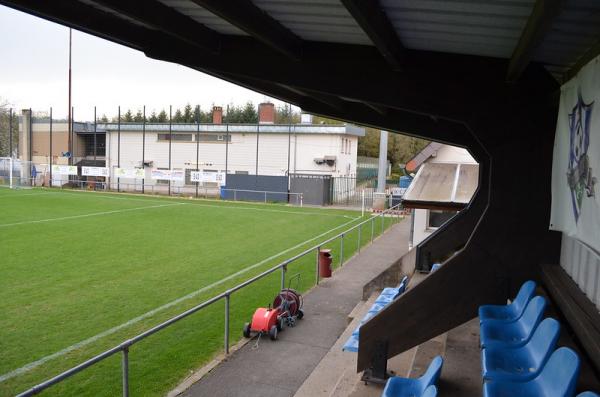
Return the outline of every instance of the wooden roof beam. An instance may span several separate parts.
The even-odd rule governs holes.
[[[368,1],[360,0],[340,0],[343,4],[370,39],[385,59],[397,70],[402,68],[404,47],[393,26],[377,0]]]
[[[522,33],[518,43],[512,54],[510,61],[506,78],[507,82],[516,82],[530,62],[536,49],[543,40],[546,34],[550,29],[555,18],[560,14],[561,6],[561,0],[537,0],[533,8],[532,12]]]
[[[297,60],[301,59],[302,45],[302,39],[297,36],[279,22],[248,0],[232,0],[228,1],[218,0],[190,0],[244,31],[257,40],[292,59]]]

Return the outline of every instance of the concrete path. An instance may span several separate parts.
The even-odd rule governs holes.
[[[410,218],[406,218],[351,259],[329,279],[322,282],[305,296],[304,303],[305,318],[294,328],[286,328],[274,343],[267,338],[261,338],[258,348],[253,348],[255,340],[242,347],[181,395],[189,397],[209,396],[214,397],[256,396],[267,397],[292,397],[348,326],[348,315],[361,299],[363,285],[389,266],[407,251],[410,222]]]

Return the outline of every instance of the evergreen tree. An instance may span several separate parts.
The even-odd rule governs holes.
[[[184,121],[182,113],[180,109],[177,109],[175,113],[172,117],[172,122],[175,123],[180,123]]]
[[[128,109],[126,113],[122,116],[123,121],[126,122],[133,122],[134,118],[132,113],[130,109]]]
[[[142,111],[140,110],[139,109],[134,117],[134,121],[137,122],[142,122],[144,121],[144,117]]]
[[[107,116],[105,115],[107,114],[103,114],[99,120],[99,122],[106,123],[109,121]]]
[[[195,121],[194,116],[194,114],[191,106],[188,102],[188,104],[186,104],[184,108],[182,117],[182,121],[186,123],[191,123]]]
[[[163,123],[168,122],[168,115],[164,109],[162,110],[161,110],[157,117],[157,122]]]
[[[244,123],[258,123],[258,114],[256,108],[256,106],[251,102],[247,102],[241,111],[241,122]]]
[[[158,117],[155,110],[154,109],[151,113],[150,117],[149,118],[149,122],[156,122],[158,121]]]

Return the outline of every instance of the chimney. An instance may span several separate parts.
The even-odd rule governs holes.
[[[222,124],[223,112],[223,110],[221,106],[213,106],[212,119],[212,123],[215,124]]]
[[[275,108],[273,103],[260,103],[259,106],[258,113],[259,124],[275,124]]]

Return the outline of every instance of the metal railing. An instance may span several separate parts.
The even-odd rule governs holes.
[[[322,242],[305,250],[300,253],[221,293],[137,335],[124,341],[118,345],[95,356],[66,371],[35,386],[17,395],[17,397],[23,397],[35,395],[97,363],[120,352],[122,353],[121,365],[122,369],[122,396],[129,397],[129,348],[136,343],[205,308],[223,299],[225,304],[224,354],[229,354],[229,348],[230,332],[229,328],[230,318],[230,298],[233,293],[277,271],[281,271],[281,289],[285,288],[286,273],[288,265],[309,254],[316,252],[315,282],[317,286],[320,280],[319,273],[319,255],[322,246],[340,239],[340,248],[341,252],[339,266],[343,266],[344,260],[343,253],[345,236],[354,230],[358,228],[357,253],[361,250],[363,225],[370,223],[371,227],[370,244],[375,240],[375,223],[381,220],[381,236],[385,231],[385,220],[387,215],[392,218],[391,226],[400,220],[400,204],[397,205],[369,218]]]
[[[191,195],[196,197],[213,198],[221,198],[225,200],[262,202],[266,203],[270,201],[281,202],[285,202],[303,207],[303,193],[241,189],[223,188],[215,186],[204,186],[186,185],[182,186],[174,185],[169,186],[165,184],[152,184],[121,182],[111,182],[73,179],[69,180],[65,179],[53,179],[51,184],[58,188],[65,189],[64,185],[69,185],[71,189],[90,190],[96,190],[120,192],[146,193],[152,195],[161,194],[175,196]],[[225,197],[222,197],[225,191]]]

